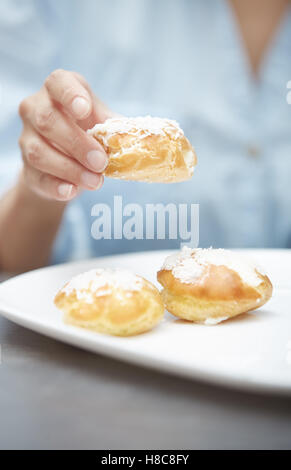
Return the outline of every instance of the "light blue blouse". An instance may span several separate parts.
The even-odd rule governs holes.
[[[291,107],[287,102],[287,83],[291,78],[291,11],[285,18],[266,56],[257,83],[253,80],[231,9],[225,0],[87,0],[29,0],[25,2],[14,0],[1,0],[0,7],[0,187],[2,193],[12,183],[21,161],[17,145],[20,123],[17,113],[18,103],[27,95],[35,92],[49,73],[56,68],[76,70],[85,76],[97,94],[113,109],[126,115],[154,115],[176,119],[196,149],[199,163],[191,181],[172,185],[134,183],[107,179],[101,192],[85,192],[68,207],[54,247],[53,262],[130,251],[179,247],[180,240],[94,240],[91,235],[92,216],[91,210],[95,203],[112,204],[114,195],[122,195],[124,203],[139,203],[143,208],[146,203],[196,203],[200,205],[200,246],[229,247],[291,247]]]

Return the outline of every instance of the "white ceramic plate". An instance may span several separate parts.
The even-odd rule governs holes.
[[[162,323],[151,332],[134,337],[126,338],[110,337],[63,324],[61,314],[53,304],[54,295],[61,286],[74,275],[97,266],[102,267],[126,267],[156,283],[155,274],[168,252],[148,252],[106,257],[41,269],[21,275],[0,284],[0,312],[7,318],[21,325],[43,334],[85,349],[127,361],[180,375],[244,389],[278,392],[291,394],[291,250],[257,250],[245,252],[265,267],[274,285],[274,295],[267,305],[256,312],[243,315],[215,326],[198,325],[180,321],[167,313]]]

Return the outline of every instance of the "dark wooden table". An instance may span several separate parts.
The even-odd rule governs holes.
[[[0,317],[1,366],[0,364],[0,449],[11,449],[124,449],[237,449],[241,448],[282,449],[291,448],[291,398],[275,397],[242,393],[182,379],[129,365],[97,355],[92,354],[47,338],[16,325]]]

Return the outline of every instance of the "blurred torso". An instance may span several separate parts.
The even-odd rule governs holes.
[[[147,203],[187,202],[200,204],[200,246],[255,247],[291,246],[291,192],[289,178],[291,167],[291,108],[286,101],[286,84],[291,78],[290,46],[291,40],[291,15],[289,10],[260,64],[259,80],[255,80],[250,72],[249,61],[235,23],[234,15],[225,2],[177,0],[112,0],[80,2],[76,0],[63,0],[59,2],[46,0],[41,2],[27,1],[25,6],[10,1],[5,14],[0,21],[6,25],[1,34],[10,44],[9,50],[1,51],[1,62],[6,61],[5,73],[1,71],[2,88],[12,89],[14,85],[17,91],[6,95],[7,99],[5,123],[0,131],[5,136],[7,148],[15,137],[15,101],[27,92],[37,89],[51,70],[60,67],[76,70],[85,75],[97,94],[115,110],[128,115],[160,115],[178,120],[196,149],[199,161],[193,179],[187,183],[171,185],[155,185],[107,180],[100,193],[87,192],[69,206],[56,246],[55,259],[67,259],[73,252],[79,257],[142,249],[177,247],[180,242],[147,240],[93,240],[90,234],[92,220],[91,207],[98,202],[112,204],[114,194],[123,195],[124,202]],[[6,23],[13,8],[18,10],[18,22]]]

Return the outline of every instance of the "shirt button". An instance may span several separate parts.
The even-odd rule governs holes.
[[[259,158],[261,154],[261,152],[258,146],[251,144],[247,147],[247,150],[248,156],[254,159]]]

